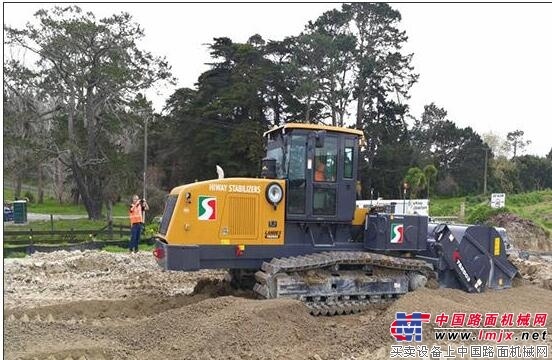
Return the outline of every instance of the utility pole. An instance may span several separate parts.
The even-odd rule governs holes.
[[[488,149],[486,146],[485,151],[485,156],[484,181],[484,187],[483,192],[485,196],[487,192],[487,180],[488,156]]]
[[[142,199],[146,199],[146,181],[147,161],[147,137],[148,119],[149,115],[146,114],[144,121],[144,155],[143,182],[143,195]],[[145,211],[143,211],[143,220],[145,224]]]

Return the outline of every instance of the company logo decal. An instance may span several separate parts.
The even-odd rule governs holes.
[[[393,223],[392,225],[391,223],[391,237],[390,241],[391,243],[402,244],[404,239],[404,225],[402,224]]]
[[[415,312],[411,314],[407,314],[404,312],[397,312],[395,320],[392,323],[390,327],[390,332],[397,342],[410,342],[414,341],[418,342],[422,341],[422,323],[429,323],[431,315],[430,313],[425,313]]]
[[[216,214],[217,202],[216,197],[208,196],[199,196],[198,201],[198,220],[216,220]]]

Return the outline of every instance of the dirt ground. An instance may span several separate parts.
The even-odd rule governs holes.
[[[256,300],[247,292],[234,292],[221,281],[226,273],[219,271],[204,271],[192,273],[164,272],[157,268],[150,253],[130,254],[115,254],[98,251],[40,253],[24,259],[6,259],[4,263],[4,355],[6,359],[266,359],[388,359],[390,346],[394,341],[388,330],[396,311],[461,312],[547,312],[552,316],[552,292],[544,287],[552,277],[552,257],[534,256],[519,261],[525,274],[518,287],[507,290],[472,294],[450,289],[422,289],[406,295],[390,305],[377,307],[359,314],[333,317],[311,317],[300,302],[292,300]],[[552,345],[549,335],[547,343]],[[552,324],[550,317],[547,326]]]

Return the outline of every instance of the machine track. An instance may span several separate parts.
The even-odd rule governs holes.
[[[370,306],[391,302],[403,294],[423,285],[433,273],[433,267],[425,261],[367,252],[345,251],[330,251],[303,256],[282,258],[275,258],[268,262],[264,262],[260,271],[255,274],[256,282],[253,290],[262,297],[269,299],[282,297],[293,298],[303,301],[313,315],[338,315],[358,312]]]

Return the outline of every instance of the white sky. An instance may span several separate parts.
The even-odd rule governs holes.
[[[420,75],[419,82],[412,88],[410,101],[411,113],[418,118],[424,105],[433,102],[447,110],[450,118],[460,126],[471,126],[480,134],[492,131],[502,136],[508,132],[518,129],[525,131],[525,137],[533,142],[525,152],[543,156],[552,148],[552,116],[550,110],[552,99],[552,4],[391,4],[402,13],[401,27],[406,30],[409,40],[405,49],[415,53],[413,64]],[[153,101],[159,111],[168,97],[177,87],[192,87],[200,74],[208,68],[205,63],[211,61],[205,45],[215,37],[226,36],[237,42],[245,41],[257,32],[265,39],[279,40],[302,31],[307,21],[316,19],[323,11],[338,7],[340,4],[186,4],[116,3],[100,4],[78,4],[85,10],[93,11],[97,17],[108,16],[116,12],[127,11],[145,30],[146,36],[141,46],[157,55],[166,56],[178,81],[176,87],[161,89],[148,95]],[[4,3],[4,24],[20,27],[32,19],[33,13],[40,8],[53,6],[48,4]]]

